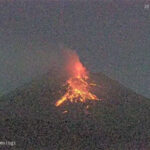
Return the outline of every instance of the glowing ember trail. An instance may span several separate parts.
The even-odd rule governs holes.
[[[96,84],[91,84],[87,81],[89,77],[88,78],[88,73],[85,68],[80,61],[79,58],[75,52],[69,52],[69,58],[66,67],[68,68],[66,68],[69,74],[70,74],[70,78],[67,80],[66,84],[68,85],[67,90],[67,92],[63,95],[61,99],[57,101],[55,105],[58,106],[62,105],[65,101],[76,102],[86,102],[86,100],[99,100],[96,95],[92,94],[89,90],[90,86]]]

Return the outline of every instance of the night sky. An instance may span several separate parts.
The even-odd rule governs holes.
[[[125,0],[119,2],[114,0],[106,1],[86,1],[82,2],[76,1],[72,2],[64,1],[59,2],[45,1],[15,1],[10,1],[0,2],[0,95],[28,82],[33,78],[37,77],[45,73],[55,66],[61,66],[61,52],[60,47],[65,47],[76,50],[81,60],[88,69],[92,72],[103,72],[113,79],[118,81],[138,93],[150,98],[150,9],[144,9],[146,2],[134,1],[130,2]]]

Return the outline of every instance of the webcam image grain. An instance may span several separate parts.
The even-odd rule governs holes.
[[[5,150],[150,150],[150,0],[0,0],[0,117],[0,149]]]

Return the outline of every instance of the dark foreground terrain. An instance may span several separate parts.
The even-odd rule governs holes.
[[[150,100],[140,96],[102,74],[91,74],[91,79],[97,83],[97,87],[91,89],[98,97],[102,99],[101,101],[89,101],[85,104],[80,103],[72,104],[68,102],[59,107],[55,107],[55,102],[65,93],[65,87],[61,86],[65,82],[65,78],[50,73],[41,79],[36,80],[16,90],[5,96],[1,97],[0,104],[0,141],[16,141],[16,146],[0,146],[3,150],[7,149],[26,150],[150,150]]]

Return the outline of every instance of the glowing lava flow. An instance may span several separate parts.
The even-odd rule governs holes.
[[[55,105],[58,106],[59,106],[66,101],[75,102],[79,102],[77,101],[84,102],[87,100],[99,100],[96,95],[92,94],[89,90],[91,84],[90,84],[87,82],[88,78],[88,74],[85,67],[83,66],[75,52],[73,52],[70,57],[69,61],[67,65],[67,69],[69,72],[71,76],[67,81],[68,88],[67,86],[67,92],[63,95],[61,99],[57,101]]]

